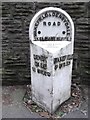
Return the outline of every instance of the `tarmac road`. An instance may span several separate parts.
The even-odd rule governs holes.
[[[31,111],[27,109],[23,103],[23,101],[22,100],[26,91],[26,86],[4,86],[2,89],[2,104],[3,102],[2,107],[2,118],[41,118],[41,116],[40,116],[36,113],[29,112]],[[85,101],[80,108],[64,116],[63,118],[88,118],[88,105],[87,101]]]

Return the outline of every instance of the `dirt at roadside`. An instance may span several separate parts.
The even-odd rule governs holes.
[[[52,115],[46,111],[45,111],[41,108],[34,102],[32,101],[31,96],[31,86],[29,85],[27,86],[27,90],[25,95],[23,99],[25,105],[31,112],[35,112],[39,114],[40,116],[48,118],[60,118],[65,115],[77,109],[81,109],[80,108],[83,103],[83,102],[87,102],[88,100],[88,88],[85,86],[73,84],[71,87],[71,95],[70,99],[69,99],[61,105],[59,106],[56,112]],[[82,109],[81,111],[83,111]]]

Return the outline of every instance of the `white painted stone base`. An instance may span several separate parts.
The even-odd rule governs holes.
[[[32,43],[31,44],[31,77],[32,95],[32,100],[34,101],[40,106],[51,113],[53,113],[57,108],[60,105],[69,98],[70,98],[71,92],[71,84],[72,66],[72,60],[70,60],[71,64],[60,68],[61,69],[57,68],[55,71],[55,66],[54,62],[55,58],[58,58],[62,56],[66,56],[70,54],[72,54],[71,47],[72,46],[71,43],[68,44],[59,50],[58,50],[54,53],[49,52],[48,50],[44,49],[43,48]],[[39,66],[36,67],[35,65],[35,61],[37,63],[38,61],[39,65],[42,63],[47,65],[47,68],[44,69]],[[40,59],[41,56],[47,57],[44,60],[46,61],[42,61],[41,57]],[[36,55],[38,56],[40,56],[36,58]],[[67,61],[66,59],[65,63]],[[44,71],[44,73],[41,72]],[[39,69],[39,73],[38,71]]]

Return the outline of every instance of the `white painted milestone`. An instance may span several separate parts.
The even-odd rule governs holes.
[[[74,33],[74,25],[72,20],[70,16],[63,10],[59,8],[52,7],[48,7],[41,10],[37,13],[35,15],[32,20],[30,24],[29,31],[30,44],[31,60],[31,76],[32,96],[32,100],[36,101],[35,102],[46,110],[47,110],[51,113],[52,113],[56,110],[59,105],[65,101],[70,97],[71,89],[71,85],[72,67],[73,53]]]

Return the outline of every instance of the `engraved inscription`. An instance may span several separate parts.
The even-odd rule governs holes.
[[[33,31],[34,35],[34,41],[71,41],[72,38],[71,37],[72,31],[71,33],[72,29],[71,31],[71,25],[67,17],[63,14],[57,11],[48,11],[46,12],[41,14],[36,22],[34,26],[34,33]],[[54,28],[57,27],[59,28],[62,34],[63,35],[59,36],[53,35],[54,36],[50,35],[51,36],[47,35],[47,32],[43,37],[42,32],[43,28],[45,28],[48,27],[48,29],[52,27],[52,31],[54,31]],[[42,26],[41,29],[38,29],[38,27],[41,22],[42,22]],[[62,30],[62,23],[65,27],[64,29],[66,30]],[[53,18],[58,20],[55,21],[49,21],[52,19],[54,19]],[[48,20],[46,19],[47,17],[48,19]],[[61,25],[61,29],[60,27]],[[39,35],[41,36],[38,36]]]
[[[61,57],[54,58],[54,68],[55,70],[60,69],[71,64],[71,60],[73,59],[73,55],[71,53],[70,55],[66,55]]]
[[[42,75],[50,77],[51,75],[51,73],[47,71],[47,58],[49,58],[44,55],[37,55],[33,54],[34,64],[34,66],[32,68],[33,71],[39,74],[43,74]]]

